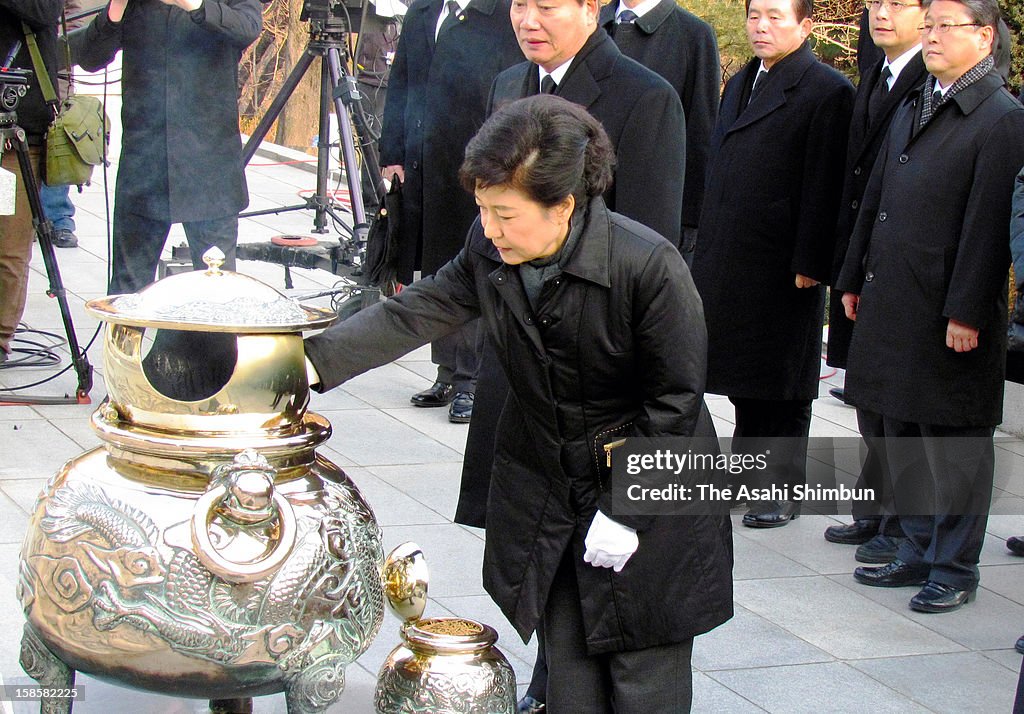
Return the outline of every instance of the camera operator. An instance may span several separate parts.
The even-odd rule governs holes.
[[[8,359],[11,341],[24,310],[34,230],[31,212],[16,153],[11,146],[0,147],[3,168],[17,175],[17,196],[14,216],[0,216],[0,364]],[[0,0],[0,64],[18,47],[10,66],[30,70],[32,63],[22,26],[23,21],[35,32],[38,45],[52,82],[56,84],[57,51],[57,27],[64,0]],[[20,101],[17,112],[18,123],[26,132],[33,166],[38,167],[44,135],[53,116],[42,95],[37,78],[32,76],[27,94]]]
[[[202,269],[201,255],[214,245],[226,254],[225,268],[234,269],[239,212],[248,204],[238,120],[238,66],[243,50],[257,38],[262,28],[261,0],[111,0],[105,11],[71,37],[73,57],[85,70],[94,71],[106,66],[122,49],[123,139],[115,193],[111,293],[135,292],[153,281],[164,243],[172,223],[183,223],[194,267]]]

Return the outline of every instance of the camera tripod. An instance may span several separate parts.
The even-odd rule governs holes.
[[[311,20],[310,37],[304,53],[283,84],[279,92],[243,148],[243,164],[249,162],[301,80],[318,56],[321,61],[321,83],[317,156],[317,181],[315,193],[307,198],[303,204],[242,213],[241,218],[299,210],[314,210],[314,233],[327,233],[327,217],[339,220],[336,201],[328,193],[328,168],[330,145],[330,114],[333,109],[338,124],[343,163],[354,218],[353,235],[357,247],[364,247],[368,228],[364,202],[360,188],[360,178],[352,126],[353,120],[361,137],[369,135],[359,103],[361,97],[354,78],[346,70],[341,58],[348,26],[338,18],[329,17],[324,20]],[[377,178],[380,172],[375,150],[363,151],[367,174]]]
[[[9,140],[17,154],[21,176],[28,198],[41,252],[49,281],[47,295],[57,299],[72,361],[78,380],[75,396],[52,397],[11,395],[0,391],[0,404],[90,404],[89,394],[93,383],[93,369],[79,345],[73,323],[53,244],[55,233],[52,222],[46,218],[39,193],[39,186],[35,178],[25,132],[17,123],[16,112],[0,110],[0,153]],[[3,82],[4,108],[9,105],[14,89],[6,76]]]

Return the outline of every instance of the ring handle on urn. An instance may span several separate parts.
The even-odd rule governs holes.
[[[228,497],[229,490],[227,485],[222,482],[213,485],[198,499],[191,520],[191,534],[195,553],[201,562],[210,572],[228,582],[237,583],[254,582],[276,571],[289,556],[295,543],[297,528],[296,519],[291,505],[283,495],[273,490],[271,498],[278,522],[278,534],[277,543],[267,555],[256,560],[238,562],[225,557],[212,543],[210,535],[210,523]]]

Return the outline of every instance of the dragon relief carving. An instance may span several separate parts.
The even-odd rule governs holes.
[[[302,671],[311,667],[328,671],[338,694],[344,685],[343,666],[362,654],[379,630],[383,617],[383,595],[379,576],[382,558],[380,530],[364,500],[347,484],[323,480],[323,516],[301,518],[293,552],[273,575],[239,587],[212,575],[189,548],[179,547],[168,535],[180,522],[162,531],[146,513],[109,495],[101,488],[86,481],[72,481],[58,487],[47,502],[39,527],[49,542],[72,545],[47,552],[45,540],[33,553],[24,553],[19,589],[34,596],[23,601],[27,612],[43,594],[65,613],[90,611],[94,628],[103,632],[122,626],[161,640],[183,655],[227,665],[273,664],[312,701],[314,690],[325,685]]]

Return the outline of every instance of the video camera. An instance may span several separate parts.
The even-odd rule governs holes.
[[[309,21],[312,25],[335,31],[339,30],[358,32],[365,0],[304,0],[300,16],[300,21]]]
[[[14,112],[21,98],[27,93],[32,72],[31,70],[7,67],[0,68],[0,111],[7,112]]]

